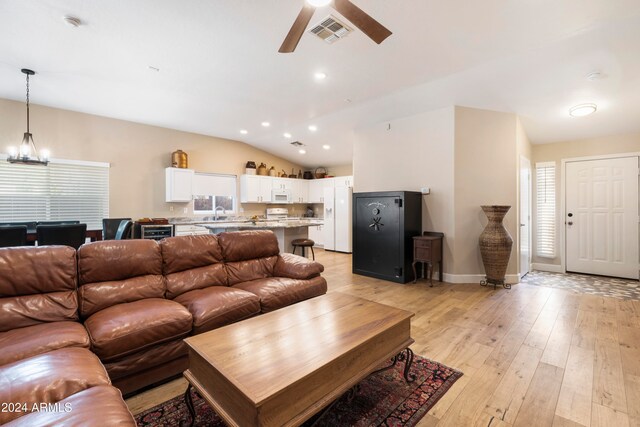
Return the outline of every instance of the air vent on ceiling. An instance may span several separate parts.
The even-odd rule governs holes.
[[[294,141],[290,143],[292,145],[296,147],[304,146],[304,144],[298,141]]]
[[[340,21],[333,15],[329,15],[318,24],[311,28],[310,32],[314,34],[326,42],[331,44],[346,36],[353,31],[353,30],[344,23]]]

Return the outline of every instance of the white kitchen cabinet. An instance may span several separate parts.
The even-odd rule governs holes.
[[[308,227],[308,238],[314,241],[316,247],[321,247],[324,245],[323,230],[323,225],[319,225],[315,226],[312,226]]]
[[[272,181],[273,177],[254,175],[242,175],[240,181],[241,203],[270,203],[271,199]]]
[[[201,235],[209,234],[209,230],[202,226],[194,224],[183,224],[181,225],[177,224],[174,228],[175,232],[175,236]]]
[[[308,203],[324,203],[324,188],[334,188],[335,178],[324,178],[322,179],[311,180],[309,183],[309,192]]]
[[[297,179],[293,180],[292,178],[293,184],[291,192],[292,196],[292,203],[307,203],[309,199],[309,186],[310,182],[307,180]]]
[[[181,168],[165,168],[166,186],[166,191],[165,202],[191,202],[193,195],[193,186],[194,170]]]
[[[276,178],[271,178],[272,182],[272,188],[278,190],[288,190],[293,191],[295,183],[297,179],[290,178],[274,177]]]
[[[334,180],[335,187],[353,187],[353,176],[344,176],[340,177],[335,177]]]

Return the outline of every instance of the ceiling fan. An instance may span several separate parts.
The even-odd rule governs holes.
[[[370,38],[379,45],[393,33],[351,2],[350,0],[306,0],[306,2],[291,28],[279,50],[280,53],[292,53],[295,49],[306,29],[317,7],[330,5]]]

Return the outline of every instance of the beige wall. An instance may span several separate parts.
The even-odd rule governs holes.
[[[536,193],[535,184],[533,191],[533,210],[534,214],[533,229],[533,263],[561,265],[560,233],[564,233],[564,221],[561,217],[561,191],[563,184],[561,170],[561,161],[565,159],[615,154],[636,153],[640,152],[640,134],[627,134],[581,140],[534,145],[532,152],[533,171],[535,175],[535,162],[556,162],[556,205],[557,209],[556,228],[557,235],[556,244],[556,257],[552,259],[535,256],[536,238],[535,207]]]
[[[337,176],[349,176],[353,175],[353,165],[351,164],[346,164],[344,165],[340,165],[327,167],[328,175]]]
[[[508,267],[507,274],[517,274],[517,177],[518,173],[516,133],[517,129],[517,118],[514,114],[460,107],[455,107],[455,152],[454,156],[455,172],[455,190],[454,209],[456,237],[453,270],[458,274],[466,275],[479,274],[484,270],[477,240],[488,222],[480,205],[508,205],[512,206],[503,223],[515,241]]]
[[[117,217],[126,216],[136,218],[145,217],[167,217],[192,215],[192,204],[182,203],[165,203],[165,167],[170,166],[170,154],[177,149],[185,150],[189,156],[189,166],[197,171],[241,175],[247,161],[264,162],[269,166],[274,165],[277,170],[294,168],[296,172],[302,167],[240,142],[206,136],[58,109],[31,105],[31,130],[39,148],[49,148],[54,158],[58,158],[105,162],[110,163],[110,216]],[[5,152],[7,146],[20,144],[25,127],[24,120],[25,108],[23,103],[0,99],[0,152]],[[245,214],[264,213],[265,205],[244,205]],[[183,207],[189,207],[189,214],[183,213]],[[302,206],[297,206],[296,210],[302,213]]]
[[[383,123],[356,132],[354,142],[354,160],[353,164],[354,182],[354,191],[360,192],[371,191],[420,191],[421,187],[431,187],[431,194],[423,196],[423,230],[445,232],[445,242],[444,259],[446,272],[451,272],[454,238],[453,207],[453,181],[454,109],[451,107]],[[391,129],[387,130],[390,123]]]

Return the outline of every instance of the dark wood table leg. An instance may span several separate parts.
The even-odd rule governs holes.
[[[193,386],[189,383],[184,395],[185,402],[187,406],[191,419],[191,421],[189,425],[191,427],[195,424],[196,415],[191,394],[192,387]]]
[[[428,263],[429,269],[428,268],[429,273],[430,287],[433,287],[433,273],[434,267],[433,263],[430,262]]]

